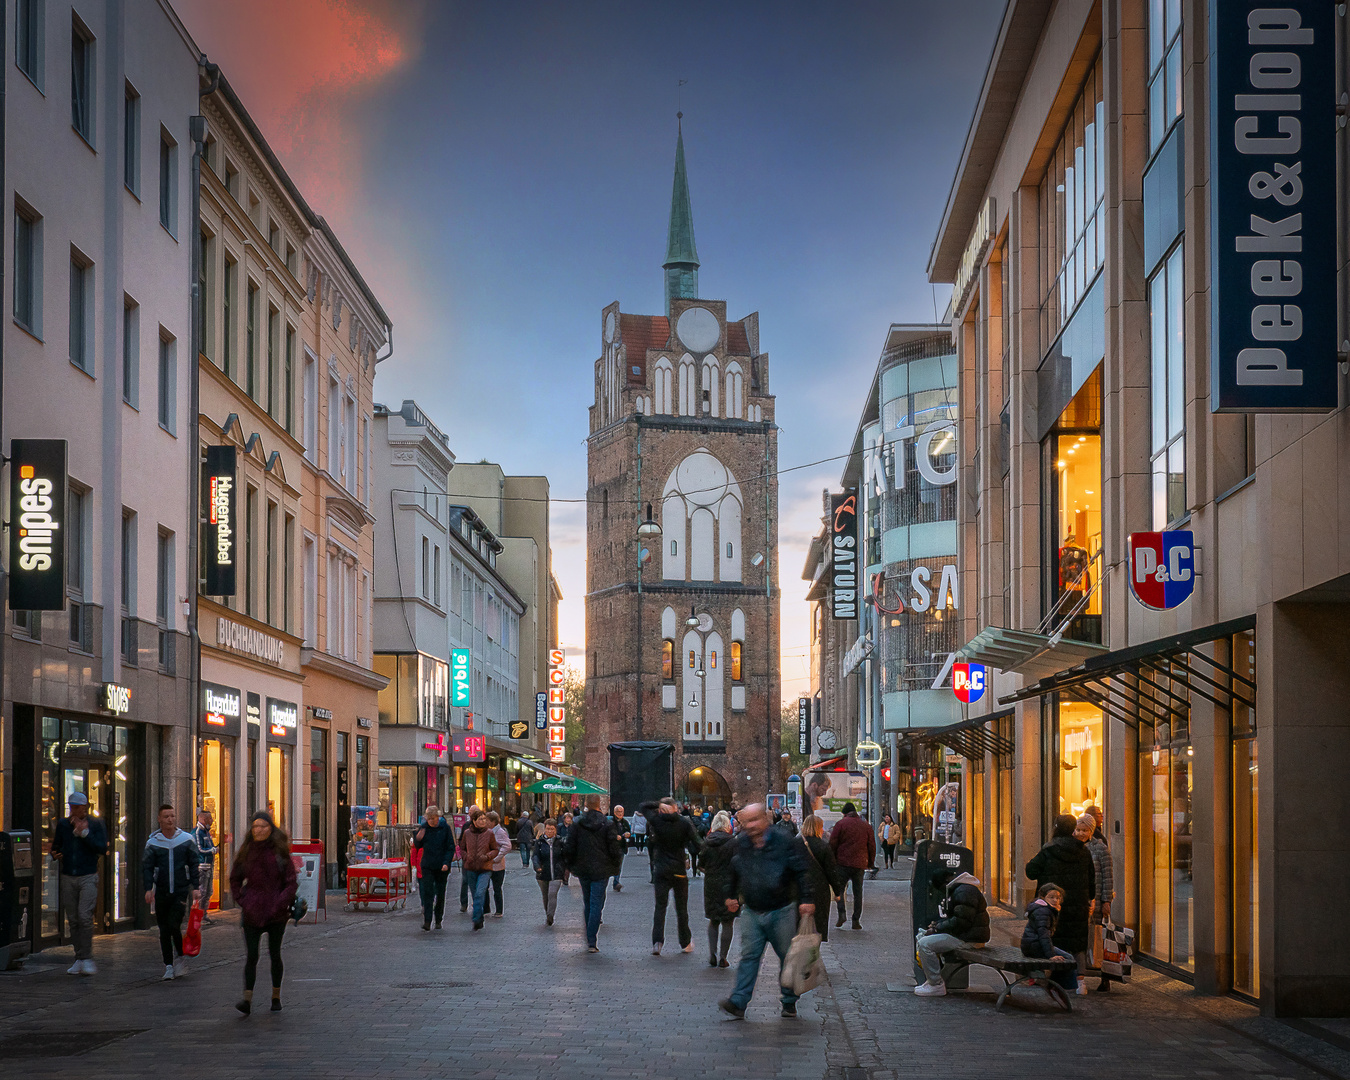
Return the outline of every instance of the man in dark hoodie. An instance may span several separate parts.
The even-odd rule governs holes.
[[[588,951],[598,953],[598,931],[605,901],[608,881],[618,870],[623,857],[617,833],[607,816],[600,812],[601,798],[597,795],[587,795],[585,812],[574,821],[563,845],[562,858],[569,871],[577,875],[582,892]]]
[[[941,954],[967,946],[981,947],[990,940],[990,922],[987,912],[987,902],[980,888],[980,881],[969,873],[946,874],[945,896],[939,905],[939,918],[922,932],[915,943],[927,982],[916,987],[915,994],[919,996],[945,996],[946,988],[941,976]]]
[[[691,817],[681,814],[673,798],[666,798],[657,803],[643,803],[641,810],[648,822],[648,843],[651,854],[655,900],[652,936],[652,955],[660,955],[663,946],[666,917],[670,894],[674,891],[678,933],[681,949],[687,953],[693,952],[692,935],[688,917],[688,868],[697,858],[702,846]]]

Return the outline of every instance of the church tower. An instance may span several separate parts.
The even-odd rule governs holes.
[[[595,395],[588,442],[586,726],[581,765],[587,778],[608,786],[609,743],[638,740],[671,742],[675,749],[675,794],[680,800],[719,807],[758,801],[778,786],[780,699],[777,555],[777,437],[767,355],[759,349],[758,313],[729,322],[724,300],[699,299],[697,254],[683,140],[678,132],[665,263],[665,315],[627,314],[614,301],[601,312],[601,355],[595,364]]]

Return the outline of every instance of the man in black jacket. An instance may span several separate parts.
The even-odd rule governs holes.
[[[439,807],[432,805],[426,808],[425,822],[414,835],[412,846],[421,850],[420,875],[420,892],[424,914],[423,931],[430,931],[434,915],[435,928],[439,930],[442,926],[446,888],[451,864],[454,858],[455,840],[450,824],[440,814]]]
[[[990,940],[990,922],[987,912],[987,903],[981,890],[979,880],[967,872],[948,876],[945,898],[939,904],[939,919],[930,925],[916,940],[916,946],[927,981],[914,989],[917,996],[944,996],[947,990],[941,976],[941,954],[968,946],[981,947]]]
[[[648,843],[651,854],[655,900],[652,936],[652,955],[660,955],[663,946],[666,917],[670,894],[674,891],[679,941],[683,952],[693,953],[692,936],[688,918],[688,865],[697,859],[701,844],[691,818],[681,814],[673,798],[666,798],[657,803],[644,803],[640,809],[648,823]]]
[[[797,929],[799,917],[808,918],[814,914],[806,848],[780,830],[770,828],[770,817],[762,804],[751,804],[737,815],[743,831],[731,860],[731,897],[726,902],[729,912],[741,911],[741,954],[736,985],[730,997],[719,1001],[720,1009],[737,1019],[743,1019],[757,979],[766,943],[771,944],[780,961],[780,971]],[[787,987],[781,987],[781,1017],[796,1017],[797,994]]]
[[[623,855],[616,832],[611,822],[600,810],[601,800],[599,795],[587,795],[585,812],[573,822],[563,846],[563,861],[569,871],[576,874],[581,887],[586,928],[588,952],[598,953],[598,932],[606,896],[607,881],[618,869]]]
[[[92,954],[94,915],[97,900],[100,862],[108,847],[107,833],[101,821],[88,815],[88,797],[80,791],[69,795],[70,815],[57,823],[51,846],[51,855],[59,864],[60,910],[65,913],[75,951],[75,961],[67,974],[94,975],[97,970]]]

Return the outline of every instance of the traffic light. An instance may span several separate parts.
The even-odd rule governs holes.
[[[884,781],[889,781],[891,777],[891,769],[889,765],[882,768],[882,777]]]

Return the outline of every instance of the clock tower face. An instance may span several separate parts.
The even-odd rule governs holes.
[[[690,307],[680,314],[676,321],[676,332],[681,343],[693,353],[706,353],[714,349],[720,337],[720,328],[717,316],[706,307]]]

